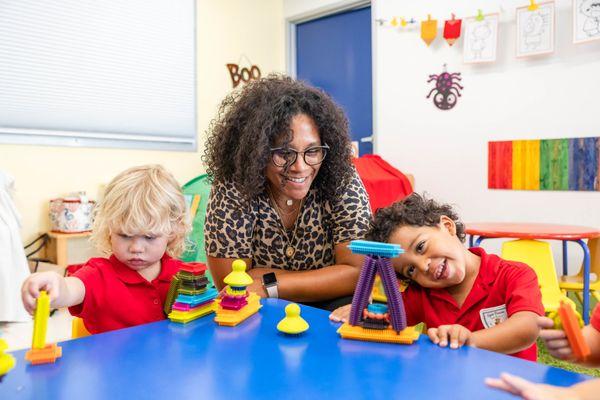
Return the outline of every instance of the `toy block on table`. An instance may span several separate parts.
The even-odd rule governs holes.
[[[262,306],[260,303],[260,297],[253,292],[248,292],[246,288],[253,283],[253,279],[245,272],[246,268],[246,263],[242,260],[235,260],[232,264],[232,272],[225,277],[224,282],[227,285],[224,292],[216,302],[215,311],[216,315],[215,320],[219,325],[231,326],[235,326],[257,312]]]
[[[349,321],[341,326],[337,331],[344,339],[349,339],[409,344],[418,339],[419,333],[412,327],[407,327],[404,305],[393,267],[390,258],[398,256],[404,252],[399,245],[365,241],[351,241],[349,247],[353,253],[362,254],[366,256],[353,297]],[[388,304],[369,304],[369,296],[372,291],[376,275],[380,277]]]
[[[309,325],[300,315],[300,307],[294,303],[289,303],[285,308],[285,317],[278,323],[277,328],[279,331],[290,335],[297,335],[309,329]]]
[[[581,332],[577,317],[572,307],[561,301],[558,311],[558,315],[561,321],[563,329],[576,359],[580,361],[586,361],[590,355],[591,351]]]
[[[0,339],[0,381],[1,383],[5,375],[15,366],[16,362],[14,357],[10,354],[5,353],[8,347],[7,343],[2,339]]]
[[[182,265],[180,269],[172,279],[165,303],[165,311],[171,321],[184,324],[211,313],[214,311],[214,301],[218,294],[217,290],[211,285],[208,279],[205,275],[207,268],[205,264],[199,263],[187,263]]]
[[[36,304],[36,309],[34,315],[34,323],[32,347],[25,355],[25,359],[29,361],[34,365],[48,363],[53,363],[62,356],[62,348],[55,344],[45,344],[47,329],[47,324],[50,312],[50,302],[48,294],[44,291],[40,291]]]

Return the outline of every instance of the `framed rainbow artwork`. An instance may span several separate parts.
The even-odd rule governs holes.
[[[600,137],[586,137],[584,138],[499,141],[488,142],[488,188],[493,189],[595,191],[600,190],[599,179],[599,169]]]

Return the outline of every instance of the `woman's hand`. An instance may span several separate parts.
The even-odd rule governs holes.
[[[472,338],[472,332],[463,326],[461,325],[456,324],[452,325],[442,325],[436,328],[432,328],[428,329],[427,333],[431,341],[441,347],[446,347],[449,343],[449,348],[456,349],[465,345],[474,345]]]
[[[336,322],[341,322],[343,323],[348,321],[349,319],[352,304],[347,304],[349,305],[342,306],[333,311],[329,316],[329,320]]]
[[[50,272],[47,272],[36,273],[29,276],[24,282],[21,289],[22,299],[23,305],[28,313],[33,314],[37,304],[37,299],[39,296],[41,290],[45,290],[48,294],[51,304],[61,295],[61,286],[65,287],[60,283],[65,279],[57,273],[48,271]]]

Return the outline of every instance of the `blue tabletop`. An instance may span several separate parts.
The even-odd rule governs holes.
[[[0,386],[0,399],[65,398],[93,400],[134,398],[174,400],[185,399],[380,399],[401,398],[405,399],[460,398],[511,399],[510,395],[486,387],[483,382],[485,377],[496,377],[504,370],[533,381],[565,386],[585,380],[585,376],[487,351],[468,347],[452,350],[435,346],[424,335],[414,345],[403,345],[342,340],[336,332],[338,325],[328,321],[328,312],[304,306],[301,315],[310,323],[310,329],[299,337],[283,335],[276,330],[277,323],[284,315],[285,300],[266,299],[259,313],[236,327],[219,327],[213,321],[214,314],[185,325],[164,321],[106,333],[61,343],[64,355],[54,364],[31,366],[24,359],[24,351],[14,352],[18,365],[6,375]]]

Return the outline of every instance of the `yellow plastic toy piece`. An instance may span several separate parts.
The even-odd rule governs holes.
[[[48,363],[54,363],[56,359],[62,356],[62,348],[54,344],[50,344],[46,345],[45,343],[50,307],[50,301],[46,291],[40,291],[36,304],[36,309],[34,315],[34,327],[32,344],[32,348],[25,354],[25,359],[29,361],[34,365]]]
[[[366,329],[360,326],[353,326],[345,323],[336,331],[345,339],[350,339],[366,341],[382,342],[404,344],[411,344],[419,338],[420,333],[414,326],[408,327],[401,331],[399,333],[390,328],[382,330],[372,329]]]
[[[224,284],[235,287],[245,287],[253,283],[253,279],[246,272],[246,264],[243,260],[237,259],[232,264],[232,272],[227,275],[224,279]]]
[[[16,362],[15,358],[10,354],[3,353],[8,349],[7,343],[2,339],[0,339],[0,379],[11,370],[15,366]]]
[[[294,303],[289,303],[285,308],[285,312],[286,316],[278,323],[277,328],[280,331],[287,334],[299,334],[309,329],[309,325],[300,315],[300,307]]]
[[[189,311],[173,310],[168,314],[168,318],[172,321],[184,324],[209,314],[215,311],[214,304],[212,301],[211,303],[193,310]]]
[[[46,291],[40,291],[34,315],[34,328],[33,333],[32,348],[37,349],[41,349],[45,347],[45,341],[47,330],[47,322],[49,317],[50,307],[50,301]]]
[[[85,337],[91,335],[91,334],[87,329],[84,324],[82,319],[78,317],[74,317],[72,320],[72,331],[71,338],[73,339]]]
[[[253,292],[251,292],[247,299],[248,304],[239,310],[235,310],[223,309],[220,305],[221,299],[216,299],[216,314],[215,321],[220,325],[231,326],[235,326],[242,322],[252,315],[258,312],[258,311],[262,306],[260,303],[260,297]]]

